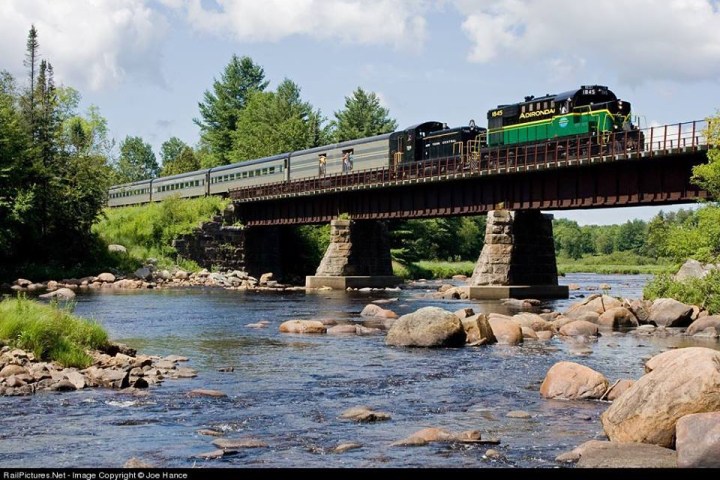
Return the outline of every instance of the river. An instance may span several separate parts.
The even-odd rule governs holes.
[[[640,377],[645,359],[670,347],[692,344],[681,337],[659,338],[613,333],[587,344],[555,338],[547,342],[529,341],[518,347],[500,346],[454,349],[403,349],[384,346],[384,336],[286,335],[277,331],[284,320],[332,318],[341,321],[360,321],[359,311],[372,300],[398,298],[384,306],[401,315],[432,304],[452,311],[471,306],[476,312],[507,311],[499,302],[429,299],[424,296],[438,287],[437,281],[389,292],[253,293],[215,289],[140,291],[107,291],[78,295],[75,313],[100,321],[114,341],[126,343],[145,354],[187,356],[199,375],[195,379],[169,380],[142,396],[102,389],[1,398],[0,467],[120,467],[132,456],[159,467],[446,467],[555,467],[554,457],[588,440],[603,437],[599,416],[609,404],[595,401],[550,401],[540,398],[539,387],[548,369],[559,360],[577,361],[601,372],[611,379]],[[502,441],[495,447],[504,458],[493,461],[483,457],[488,445],[431,444],[423,447],[389,447],[391,443],[425,427],[438,427],[455,432],[475,429]],[[647,276],[568,274],[560,283],[584,287],[571,293],[571,299],[545,303],[542,307],[561,310],[602,283],[609,283],[612,295],[639,298]],[[212,437],[197,434],[199,429],[221,429],[227,438],[254,437],[270,445],[211,461],[199,460],[194,456],[213,450]],[[366,405],[391,414],[391,421],[359,424],[337,418],[347,408]],[[189,398],[186,393],[197,388],[222,390],[228,398]],[[340,454],[330,451],[343,442],[357,442],[363,447]],[[505,417],[511,410],[525,410],[532,415],[526,419]],[[269,320],[266,329],[246,328],[246,324]],[[234,372],[217,371],[232,365]],[[719,348],[716,341],[704,345]]]

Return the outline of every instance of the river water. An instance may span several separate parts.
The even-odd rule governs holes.
[[[555,467],[554,457],[588,440],[603,437],[599,416],[609,404],[595,401],[550,401],[540,398],[539,387],[549,367],[565,359],[587,365],[614,379],[641,377],[645,359],[668,348],[699,343],[677,336],[662,338],[610,333],[587,345],[557,338],[547,342],[529,341],[518,347],[500,346],[454,349],[404,349],[384,346],[384,336],[280,335],[278,325],[289,319],[335,319],[341,322],[361,321],[359,313],[366,304],[379,299],[399,299],[382,306],[402,315],[433,304],[452,311],[471,306],[476,312],[509,311],[498,302],[429,299],[425,296],[440,284],[429,281],[391,292],[252,293],[214,289],[194,289],[151,291],[105,291],[77,296],[76,314],[101,321],[113,340],[126,343],[144,354],[188,356],[188,366],[198,370],[198,378],[166,381],[143,397],[104,389],[0,398],[0,467],[120,467],[132,456],[159,467],[322,467]],[[456,432],[473,429],[502,442],[494,448],[504,456],[498,461],[483,457],[488,445],[431,444],[423,447],[390,447],[391,443],[429,426]],[[602,283],[609,283],[612,295],[639,298],[647,276],[572,274],[560,279],[563,284],[575,283],[583,287],[566,300],[545,303],[542,307],[561,310]],[[199,460],[194,456],[214,450],[211,437],[198,434],[199,429],[223,430],[227,438],[253,437],[265,441],[270,447],[251,449],[217,460]],[[337,418],[344,410],[362,404],[391,414],[391,421],[360,425]],[[189,398],[186,394],[197,387],[225,391],[227,398]],[[359,442],[363,447],[340,454],[330,451],[343,442]],[[505,417],[511,410],[526,410],[532,417],[525,419]],[[271,322],[265,330],[245,327],[262,319]],[[218,372],[218,368],[232,366],[233,372]],[[715,341],[701,345],[719,348]]]

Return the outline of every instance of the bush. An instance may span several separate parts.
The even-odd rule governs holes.
[[[675,281],[671,275],[667,274],[658,275],[644,287],[643,294],[645,299],[652,300],[659,298],[672,298],[687,304],[697,305],[706,309],[712,314],[720,313],[720,271],[714,270],[703,278],[693,278],[682,281]]]
[[[192,232],[203,221],[207,221],[226,207],[227,201],[215,196],[190,199],[183,199],[172,197],[159,202],[145,205],[124,207],[105,210],[103,219],[92,228],[106,244],[120,244],[127,247],[129,258],[121,259],[120,267],[130,267],[149,258],[156,258],[160,267],[168,267],[176,264],[189,270],[197,270],[198,266],[193,262],[177,258],[177,253],[172,246],[172,241],[180,235]]]
[[[86,349],[102,349],[108,345],[108,336],[104,329],[95,322],[73,316],[70,312],[70,307],[60,308],[57,304],[45,305],[23,298],[0,300],[0,337],[16,347],[33,352],[36,358],[45,361],[56,361],[66,367],[86,368],[92,364],[92,358],[86,353]]]

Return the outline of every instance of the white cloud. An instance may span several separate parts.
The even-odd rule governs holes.
[[[691,80],[716,79],[720,74],[720,15],[713,0],[606,0],[593,2],[573,0],[454,0],[455,7],[466,17],[462,25],[463,30],[472,43],[468,58],[472,62],[487,62],[495,60],[526,62],[533,60],[555,61],[563,68],[570,66],[582,68],[592,66],[596,69],[608,69],[628,84],[640,84],[647,80]]]
[[[335,40],[348,43],[372,45],[389,45],[401,49],[415,50],[424,42],[426,31],[426,21],[422,14],[426,9],[425,2],[408,0],[215,0],[214,8],[208,8],[202,0],[187,0],[188,21],[196,30],[221,34],[230,34],[238,40],[251,42],[276,41],[295,35],[302,35],[321,40]]]
[[[24,57],[27,34],[33,23],[38,31],[41,57],[50,61],[54,66],[57,81],[80,88],[85,87],[97,90],[120,83],[128,79],[164,83],[160,68],[161,42],[167,30],[167,21],[146,5],[144,0],[4,0],[0,4],[0,68],[8,69],[19,77],[25,74],[22,63]]]

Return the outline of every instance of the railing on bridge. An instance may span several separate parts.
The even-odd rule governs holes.
[[[231,189],[229,193],[233,200],[247,201],[301,195],[313,195],[332,191],[362,189],[418,182],[437,181],[478,176],[521,172],[532,170],[558,168],[602,162],[642,158],[692,152],[708,148],[707,141],[704,135],[706,124],[704,120],[606,134],[571,137],[534,144],[482,149],[467,148],[456,156],[428,161],[421,161],[400,165],[306,178]]]

